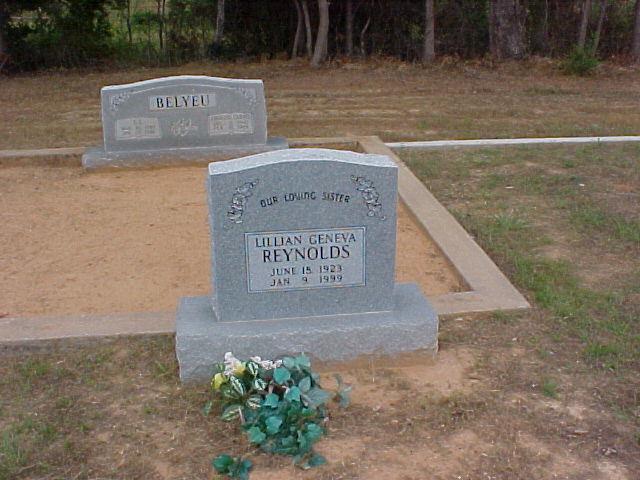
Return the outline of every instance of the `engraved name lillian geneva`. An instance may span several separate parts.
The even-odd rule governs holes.
[[[266,291],[332,287],[356,286],[365,284],[365,227],[355,227],[353,228],[342,228],[281,232],[245,233],[248,285],[249,292],[262,292]]]

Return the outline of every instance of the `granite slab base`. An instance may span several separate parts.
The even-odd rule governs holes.
[[[437,350],[438,316],[416,284],[396,284],[394,294],[395,305],[393,311],[311,317],[223,322],[217,321],[209,297],[185,297],[181,299],[177,310],[176,333],[176,352],[179,364],[180,378],[183,382],[208,382],[211,378],[214,364],[223,360],[225,352],[232,351],[238,359],[256,355],[266,358],[275,358],[288,354],[304,353],[319,361],[346,360],[368,354],[392,354],[405,351],[423,350],[435,354]]]
[[[289,149],[287,138],[282,137],[267,138],[267,144],[184,148],[171,148],[151,150],[135,150],[119,152],[106,152],[103,146],[88,148],[82,156],[82,165],[86,170],[113,168],[167,166],[223,160],[240,157],[276,150]]]

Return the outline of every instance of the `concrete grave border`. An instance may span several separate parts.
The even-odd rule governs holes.
[[[376,136],[361,137],[302,138],[289,140],[290,147],[342,145],[358,148],[367,153],[388,155],[398,166],[398,194],[416,220],[439,248],[468,287],[467,291],[428,296],[429,300],[439,316],[452,316],[501,310],[511,311],[531,308],[529,303],[467,232],[391,149]],[[143,312],[103,315],[82,315],[0,318],[0,355],[25,350],[46,350],[55,346],[66,346],[102,338],[145,335],[169,335],[175,333],[175,312]],[[82,153],[81,149],[64,149],[63,155],[77,155]],[[22,151],[22,157],[27,157],[32,151]]]

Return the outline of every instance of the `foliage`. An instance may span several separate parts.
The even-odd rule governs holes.
[[[585,76],[593,74],[599,65],[599,61],[591,51],[590,49],[576,48],[565,60],[562,65],[562,69],[565,73],[570,75]]]
[[[29,20],[10,25],[7,32],[8,43],[13,60],[21,69],[30,69],[62,66],[66,67],[93,64],[110,57],[112,51],[110,47],[111,25],[108,16],[108,9],[112,4],[111,0],[60,0],[53,2],[42,2]]]
[[[217,472],[224,475],[242,480],[247,480],[249,477],[249,472],[252,466],[252,462],[248,460],[223,454],[219,456],[212,461],[212,465]]]
[[[253,357],[248,361],[240,361],[227,352],[224,362],[217,365],[211,384],[212,398],[204,407],[204,413],[208,415],[215,404],[219,404],[222,419],[226,421],[240,420],[249,442],[265,452],[292,456],[295,464],[305,469],[326,463],[324,457],[314,452],[313,447],[325,432],[323,426],[327,418],[326,403],[333,398],[344,407],[348,406],[350,387],[344,386],[340,377],[336,376],[339,391],[334,394],[323,389],[319,383],[319,375],[312,370],[309,358],[304,355],[273,361]],[[234,478],[246,478],[251,464],[247,460],[221,455],[214,460],[213,464],[217,471]]]
[[[275,58],[291,51],[297,24],[296,5],[290,0],[226,0],[224,35],[221,42],[213,43],[218,0],[166,0],[164,11],[158,11],[158,3],[129,0],[0,0],[0,38],[5,37],[14,65],[19,69],[28,69],[93,65],[112,61],[149,64],[168,63],[177,64],[208,58],[219,60]],[[424,0],[402,0],[385,2],[372,0],[352,0],[354,54],[364,57],[371,55],[393,56],[410,62],[421,58],[424,38]],[[437,54],[465,58],[482,57],[489,49],[489,0],[439,0],[435,4],[436,48]],[[526,0],[526,51],[536,55],[563,57],[575,47],[583,0],[552,2],[545,0]],[[597,52],[604,58],[628,54],[634,27],[634,0],[620,0],[609,4]],[[346,50],[347,0],[330,2],[329,57],[340,57]],[[566,72],[583,76],[593,70],[596,57],[575,50],[567,60]],[[308,4],[312,31],[318,23],[317,2],[310,0]],[[592,21],[588,32],[596,28]]]

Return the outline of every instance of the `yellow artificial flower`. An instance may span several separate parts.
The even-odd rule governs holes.
[[[239,376],[237,375],[241,375],[245,372],[246,366],[245,368],[245,363],[241,362],[238,362],[234,369],[234,375]]]
[[[212,383],[212,388],[216,390],[220,389],[221,385],[227,382],[228,379],[221,373],[217,373],[214,377]]]

